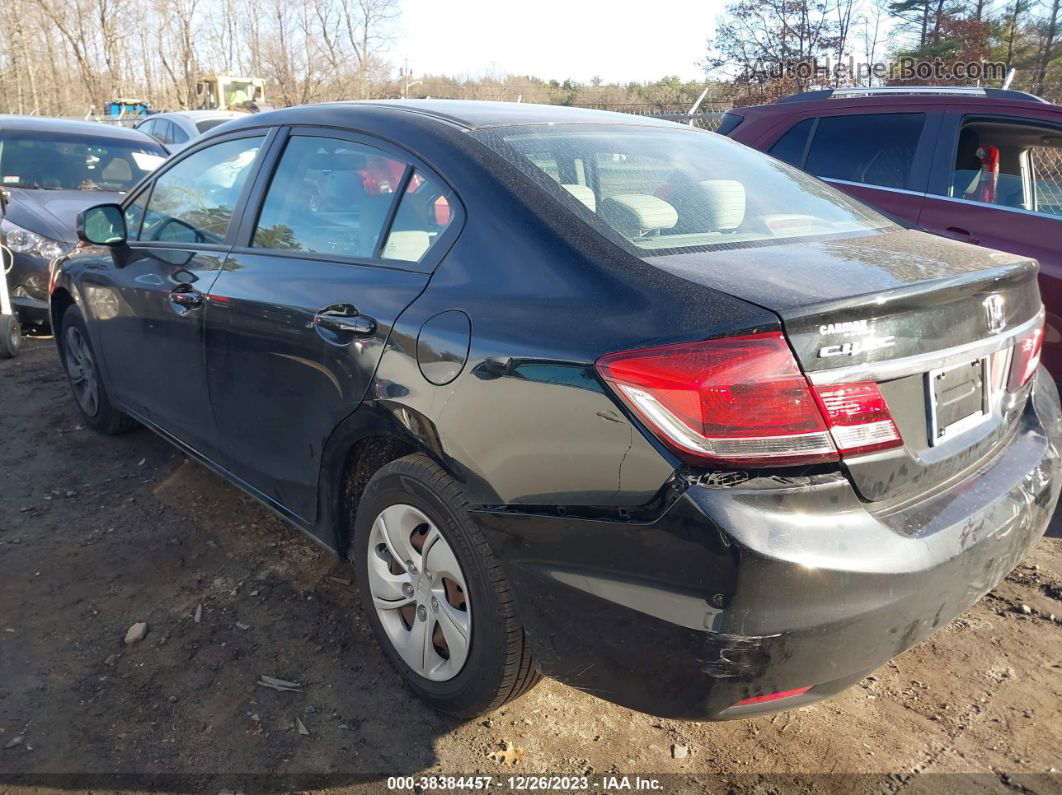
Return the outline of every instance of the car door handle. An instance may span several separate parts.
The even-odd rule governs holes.
[[[170,292],[169,297],[170,302],[180,311],[186,312],[203,306],[203,294],[186,286],[176,288]]]
[[[325,329],[336,334],[367,336],[374,334],[376,329],[376,322],[370,317],[360,314],[356,308],[349,304],[338,304],[326,307],[318,311],[314,317],[314,324],[319,328]]]
[[[961,227],[949,226],[944,231],[944,236],[964,242],[967,242],[973,244],[977,244],[978,240],[967,230]]]

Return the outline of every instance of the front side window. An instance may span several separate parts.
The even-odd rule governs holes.
[[[823,117],[819,119],[804,168],[815,176],[878,186],[905,189],[908,185],[908,180],[925,120],[925,113],[895,113],[891,114],[860,114]]]
[[[254,137],[227,141],[199,150],[160,175],[156,181],[145,214],[138,240],[186,244],[219,244],[223,242],[236,204],[264,138]]]
[[[5,130],[0,133],[0,187],[39,190],[71,190],[125,192],[162,163],[168,153],[154,142],[100,136],[24,130]]]
[[[985,120],[967,123],[961,129],[956,149],[955,161],[948,189],[950,197],[981,203],[1026,210],[1053,217],[1062,216],[1062,132],[1029,124]]]
[[[312,136],[293,136],[287,144],[264,200],[252,242],[253,247],[338,255],[357,258],[372,258],[375,254],[391,207],[406,170],[406,164],[373,147],[349,141]]]
[[[562,125],[489,129],[473,134],[508,159],[575,212],[602,231],[618,235],[634,252],[659,254],[753,246],[814,236],[864,234],[893,225],[874,211],[800,171],[721,136],[679,127]]]

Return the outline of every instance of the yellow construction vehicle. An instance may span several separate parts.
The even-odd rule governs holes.
[[[197,81],[195,109],[206,110],[222,110],[256,112],[267,109],[265,96],[264,79],[255,77],[243,77],[212,74],[203,76]]]

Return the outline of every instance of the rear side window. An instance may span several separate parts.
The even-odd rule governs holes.
[[[407,165],[370,146],[344,140],[310,136],[293,136],[288,142],[265,198],[253,238],[253,247],[330,254],[359,258],[373,258],[393,202]]]
[[[418,172],[414,172],[402,198],[381,254],[382,258],[411,262],[419,262],[442,232],[450,225],[453,215],[453,205],[448,193],[432,180],[425,177]]]
[[[907,188],[908,179],[925,119],[925,113],[896,113],[820,117],[804,169],[817,176],[886,187]]]
[[[264,138],[255,137],[226,141],[197,151],[159,176],[152,192],[138,239],[145,241],[204,244],[219,244],[223,242],[237,201]]]
[[[780,160],[790,164],[799,166],[802,162],[809,134],[815,119],[806,119],[791,127],[767,152]]]

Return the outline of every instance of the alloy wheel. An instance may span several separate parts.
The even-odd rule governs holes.
[[[451,546],[432,521],[420,510],[408,504],[396,504],[384,509],[373,523],[368,546],[368,588],[384,631],[401,658],[415,673],[428,680],[440,682],[452,679],[462,670],[471,646],[471,609],[465,577]]]
[[[75,326],[70,326],[65,333],[65,348],[67,370],[75,397],[83,412],[90,417],[95,416],[99,408],[99,388],[97,368],[90,349],[80,330]]]

